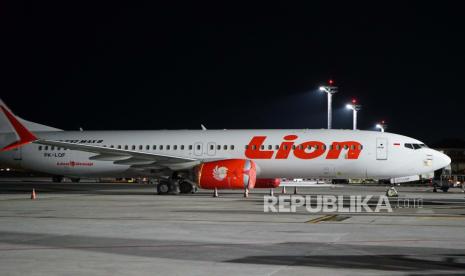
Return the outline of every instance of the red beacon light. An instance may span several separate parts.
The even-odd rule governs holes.
[[[356,99],[352,99],[352,103],[355,104],[356,104],[357,100]]]
[[[333,83],[334,83],[332,79],[331,79],[328,81],[329,85],[333,85]]]

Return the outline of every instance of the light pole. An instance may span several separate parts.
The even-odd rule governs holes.
[[[384,120],[382,121],[381,122],[381,123],[376,124],[376,128],[380,129],[382,133],[383,132],[384,132],[387,127],[387,125]]]
[[[356,104],[356,100],[354,98],[352,101],[352,104],[347,104],[345,108],[353,110],[353,130],[356,130],[357,128],[357,112],[361,109],[361,105]]]
[[[321,91],[327,93],[328,109],[328,116],[327,114],[328,119],[327,123],[328,125],[328,129],[331,129],[332,123],[332,95],[337,92],[337,87],[335,86],[333,86],[333,81],[331,80],[328,81],[329,85],[327,86],[320,86],[319,89]]]

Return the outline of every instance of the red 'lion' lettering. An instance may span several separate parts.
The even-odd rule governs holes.
[[[245,152],[245,156],[248,158],[253,159],[271,159],[272,156],[274,152],[272,150],[270,151],[264,151],[260,149],[261,146],[266,138],[266,136],[254,136],[248,145]]]
[[[326,157],[326,159],[338,159],[343,148],[348,150],[346,159],[358,159],[359,156],[361,151],[361,144],[355,141],[347,141],[343,142],[333,142],[331,147]]]
[[[287,159],[291,150],[292,146],[293,146],[294,142],[282,142],[278,151],[276,155],[275,159]],[[284,140],[289,141],[294,140],[298,138],[298,136],[294,135],[288,135],[284,137]]]
[[[313,159],[321,156],[326,152],[326,147],[324,143],[320,141],[310,141],[304,142],[297,146],[294,146],[294,141],[299,137],[296,135],[288,135],[282,138],[285,140],[280,144],[279,148],[276,152],[275,159],[287,159],[291,151],[293,151],[295,157],[302,159]],[[363,147],[359,142],[353,141],[345,141],[341,142],[332,142],[325,159],[338,159],[343,149],[347,151],[345,159],[358,159]],[[269,150],[264,150],[264,143],[267,137],[265,136],[254,136],[247,146],[245,152],[245,156],[250,159],[271,159],[276,151],[272,150],[269,144],[268,146]]]
[[[308,141],[298,145],[294,151],[294,155],[298,158],[303,159],[313,159],[318,157],[324,154],[325,150],[324,145],[325,147],[324,143],[317,141]],[[313,148],[313,151],[308,152],[305,150],[309,148]]]

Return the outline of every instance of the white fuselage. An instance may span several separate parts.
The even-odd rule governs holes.
[[[229,158],[252,159],[257,164],[257,177],[262,178],[388,178],[422,174],[442,168],[450,163],[450,158],[435,150],[425,147],[414,149],[406,147],[406,143],[423,144],[419,141],[402,135],[370,131],[346,130],[176,130],[164,130],[162,131],[60,131],[35,133],[40,139],[56,140],[110,147],[195,159],[205,162]],[[11,151],[0,153],[0,162],[18,166],[31,170],[72,177],[111,177],[150,176],[150,170],[139,170],[123,164],[115,164],[109,161],[93,160],[89,158],[97,154],[80,151],[59,149],[55,147],[34,144],[29,144]],[[303,142],[314,141],[322,142],[325,146],[323,154],[315,158],[304,159],[297,157],[292,146],[286,158],[276,159],[277,153],[284,137],[289,135],[294,135],[298,137],[292,141],[295,148]],[[362,146],[357,159],[348,159],[349,148],[342,148],[338,159],[326,159],[332,142],[356,141]],[[252,158],[246,154],[246,146],[250,143],[252,138],[258,136],[266,137],[258,151],[272,152],[270,159]]]

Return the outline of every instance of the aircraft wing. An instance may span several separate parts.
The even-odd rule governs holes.
[[[146,152],[139,152],[93,145],[79,144],[69,142],[41,139],[35,136],[31,131],[26,128],[6,106],[0,99],[0,113],[4,122],[6,118],[7,131],[11,133],[9,140],[0,141],[0,151],[5,151],[13,149],[29,143],[33,143],[87,152],[96,154],[89,159],[93,160],[110,161],[115,164],[128,165],[136,169],[164,169],[168,168],[172,170],[178,170],[191,168],[201,163],[201,161],[197,159],[181,157],[169,155],[157,154]]]
[[[89,158],[92,160],[111,161],[116,164],[129,165],[132,167],[140,169],[154,169],[169,168],[173,170],[186,169],[194,166],[200,164],[200,160],[192,158],[179,157],[171,155],[158,154],[146,152],[140,152],[93,145],[79,144],[68,142],[49,140],[38,139],[32,143],[38,144],[59,147],[67,149],[87,152],[97,154]]]

